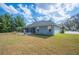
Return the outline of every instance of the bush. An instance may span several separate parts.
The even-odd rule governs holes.
[[[17,27],[16,30],[18,32],[22,32],[23,30],[23,28],[21,27]]]
[[[65,27],[63,25],[61,28],[61,32],[59,33],[64,33]]]
[[[77,31],[79,32],[79,28]]]

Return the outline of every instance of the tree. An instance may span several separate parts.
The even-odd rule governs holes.
[[[23,17],[22,17],[19,15],[15,17],[15,23],[16,31],[22,31],[22,30],[25,25],[25,23]]]
[[[65,28],[62,24],[61,31],[61,33],[64,33]]]
[[[2,14],[4,15],[0,15],[0,32],[11,32],[17,30],[15,29],[21,30],[22,30],[22,29],[25,25],[24,20],[21,16],[17,15],[19,16],[12,17],[12,15],[10,14]]]
[[[9,14],[3,14],[5,15],[1,15],[0,18],[0,32],[10,32],[11,30],[11,24],[12,16]]]
[[[67,30],[74,31],[75,31],[79,30],[79,19],[72,18],[70,19],[65,20],[64,24],[63,24]]]
[[[0,32],[2,32],[3,26],[3,18],[2,17],[4,16],[0,16]]]
[[[67,30],[72,31],[79,31],[79,13],[75,15],[68,19],[64,21],[64,25]]]

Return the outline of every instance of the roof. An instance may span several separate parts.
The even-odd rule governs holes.
[[[26,26],[26,28],[35,27],[42,26],[46,26],[53,25],[55,23],[51,21],[37,21],[39,22],[35,22]]]

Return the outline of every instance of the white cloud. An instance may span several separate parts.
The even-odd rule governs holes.
[[[67,13],[70,12],[76,8],[77,7],[79,7],[79,4],[75,3],[46,3],[36,4],[36,9],[32,8],[35,6],[33,5],[31,5],[29,10],[28,6],[27,8],[27,5],[19,4],[18,7],[19,5],[19,10],[17,9],[12,5],[7,6],[6,4],[0,3],[0,5],[6,12],[14,14],[20,13],[21,14],[29,21],[34,21],[32,14],[32,11],[30,9],[34,10],[38,13],[44,15],[44,16],[37,17],[38,20],[50,20],[50,19],[58,21],[56,20],[62,20],[66,18],[69,18],[71,15]],[[20,11],[21,10],[23,11]]]
[[[28,8],[27,9],[27,5],[25,6],[24,6],[21,4],[18,5],[19,7],[23,12],[21,14],[25,17],[28,22],[33,22],[33,19],[31,10]]]
[[[40,16],[36,18],[39,20],[39,21],[44,19],[42,18],[44,17]]]
[[[26,20],[30,21],[29,22],[33,20],[32,14],[30,10],[30,9],[27,8],[27,5],[23,6],[22,4],[17,5],[20,7],[16,9],[13,5],[9,5],[9,6],[3,3],[0,3],[0,7],[1,7],[7,12],[11,14],[19,14],[23,15],[26,19]],[[18,11],[18,9],[19,9],[19,10]],[[20,11],[21,10],[23,11]]]
[[[10,13],[17,14],[18,12],[12,5],[8,6],[6,4],[0,3],[0,5],[5,11]]]
[[[75,3],[71,4],[72,3],[69,3],[64,5],[66,7],[63,7],[67,10],[65,11],[71,11],[77,7],[79,7],[79,4]]]
[[[36,12],[40,12],[38,13],[45,15],[49,14],[49,11],[48,10],[40,9],[42,8],[38,8],[37,7]]]
[[[11,5],[9,6],[14,14],[17,14],[19,12]]]
[[[45,21],[52,19],[54,19],[50,16],[52,15],[48,15],[48,17],[46,14],[45,16],[41,16],[37,17],[38,21],[44,20]]]
[[[19,4],[20,9],[22,9],[24,13],[28,15],[28,16],[32,14],[31,13],[30,9],[27,8],[27,6],[23,6],[22,4]]]
[[[55,3],[53,4],[37,4],[36,8],[36,12],[37,12],[41,14],[46,15],[46,16],[51,15],[50,19],[51,18],[52,18],[56,20],[65,20],[63,19],[68,18],[72,15],[68,14],[68,11],[72,11],[73,10],[77,7],[79,7],[79,4],[75,3],[77,4],[69,3],[64,3],[66,4],[62,3],[56,3],[58,4]],[[59,16],[58,17],[58,15],[59,15]]]

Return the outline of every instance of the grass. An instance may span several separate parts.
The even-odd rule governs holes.
[[[0,33],[0,54],[3,55],[15,55],[13,54],[19,55],[24,54],[35,55],[39,54],[37,55],[45,55],[43,54],[47,55],[45,54],[49,55],[53,55],[51,54],[57,55],[55,54],[59,55],[63,55],[61,54],[66,55],[78,55],[79,53],[79,35],[73,34],[58,34],[54,36],[48,36],[34,35],[28,35],[30,36],[26,35],[20,35],[16,33]]]

